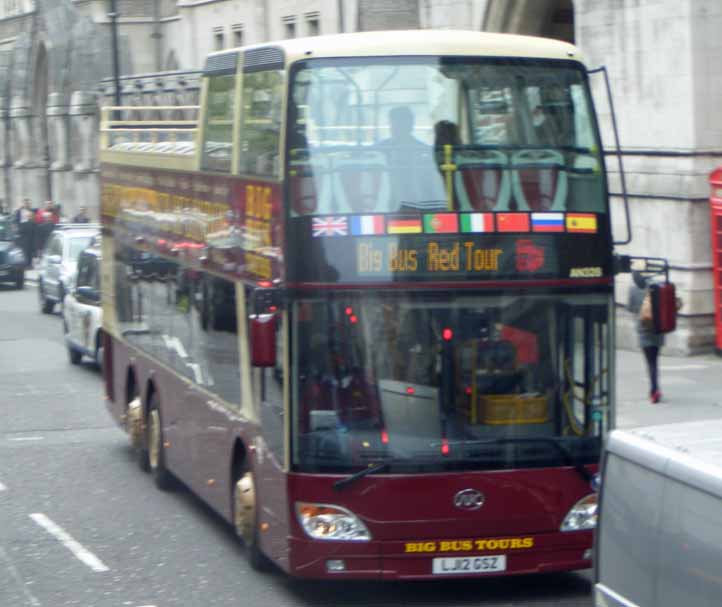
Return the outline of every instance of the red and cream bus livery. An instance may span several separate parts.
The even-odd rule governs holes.
[[[200,107],[106,108],[102,131],[104,363],[108,410],[129,433],[143,465],[163,488],[178,478],[230,522],[246,544],[253,566],[274,564],[295,577],[415,579],[562,571],[589,567],[596,508],[595,477],[602,439],[613,422],[613,269],[608,200],[603,158],[585,68],[574,47],[557,41],[482,33],[420,31],[368,33],[293,40],[214,53],[206,61]]]

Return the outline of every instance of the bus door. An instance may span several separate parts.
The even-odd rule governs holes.
[[[286,449],[287,389],[285,380],[289,377],[286,342],[288,335],[286,329],[288,311],[278,310],[265,320],[272,325],[274,361],[267,360],[262,367],[252,358],[250,368],[252,400],[256,416],[260,424],[260,431],[256,439],[254,469],[256,491],[264,519],[270,526],[263,539],[265,549],[276,559],[286,559],[288,521],[287,516],[287,488],[285,471]],[[250,312],[262,313],[249,288],[247,302]],[[249,314],[249,326],[251,318],[256,315]],[[252,335],[250,325],[247,332]],[[254,346],[251,339],[251,351]]]

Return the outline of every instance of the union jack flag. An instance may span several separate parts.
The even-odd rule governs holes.
[[[344,236],[348,235],[348,222],[346,217],[313,217],[312,226],[313,237],[338,236]]]

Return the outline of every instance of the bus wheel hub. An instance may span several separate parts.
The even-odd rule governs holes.
[[[236,533],[248,546],[252,541],[255,522],[255,489],[252,474],[247,471],[236,483],[234,489],[234,524]]]
[[[142,435],[143,431],[142,424],[142,410],[140,398],[136,396],[128,405],[126,420],[126,429],[130,439],[131,445],[135,448],[139,448],[142,443]]]

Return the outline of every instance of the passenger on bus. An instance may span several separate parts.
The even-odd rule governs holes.
[[[391,184],[392,204],[403,210],[417,211],[442,210],[446,209],[446,198],[443,183],[435,162],[432,148],[418,139],[413,135],[414,125],[414,114],[408,106],[397,106],[389,111],[389,125],[391,136],[387,139],[381,141],[376,145],[386,153]]]

